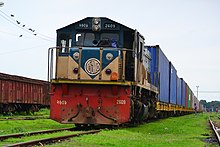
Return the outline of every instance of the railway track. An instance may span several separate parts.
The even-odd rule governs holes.
[[[211,126],[212,130],[213,130],[219,145],[220,145],[220,128],[218,128],[214,122],[210,119],[209,118],[209,122]]]
[[[11,120],[29,120],[42,119],[49,119],[49,116],[40,116],[30,117],[32,116],[28,117],[29,116],[25,117],[8,117],[0,118],[0,121]]]
[[[4,135],[0,135],[0,141],[10,138],[19,138],[24,136],[28,136],[27,135],[29,136],[32,135],[41,134],[52,133],[62,131],[66,131],[64,130],[71,131],[75,129],[73,128],[64,128],[60,129],[46,130],[41,131],[29,132],[20,133],[12,134]]]
[[[92,134],[98,133],[102,130],[89,130],[91,131],[86,131],[78,133],[70,134],[71,135],[66,135],[55,137],[46,138],[42,139],[33,140],[25,142],[22,142],[14,144],[6,145],[6,147],[22,147],[33,146],[37,145],[44,146],[44,145],[58,142],[74,137],[79,137],[77,136]]]
[[[77,136],[92,134],[98,133],[102,130],[89,130],[91,131],[86,131],[78,133],[76,133],[68,135],[61,136],[48,138],[41,139],[35,140],[24,142],[22,142],[14,144],[6,145],[6,147],[20,147],[33,146],[37,145],[44,146],[45,144],[49,144],[62,141],[63,140],[70,139],[68,138],[75,137],[79,137]]]

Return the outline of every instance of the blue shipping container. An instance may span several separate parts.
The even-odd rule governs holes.
[[[157,87],[159,88],[159,82],[158,75],[159,77],[158,72],[158,54],[156,48],[156,46],[147,46],[148,49],[151,55],[151,59],[152,59],[150,63],[150,68],[151,84],[152,84]]]
[[[173,104],[177,104],[177,71],[171,62],[169,62],[169,73],[170,71],[169,76],[169,103]]]
[[[181,80],[177,75],[177,104],[180,105],[181,105],[182,101],[181,103]]]
[[[186,107],[186,85],[185,81],[181,78],[181,105]]]
[[[169,61],[165,55],[160,48],[158,44],[157,46],[148,46],[148,50],[150,51],[152,59],[151,64],[151,80],[152,84],[159,88],[159,96],[158,96],[160,101],[163,102],[169,102]]]

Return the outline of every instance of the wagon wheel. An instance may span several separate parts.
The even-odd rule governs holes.
[[[3,107],[3,112],[5,112],[5,114],[9,115],[13,115],[12,114],[15,110],[15,108],[13,104],[8,104],[4,106]]]
[[[30,109],[29,107],[29,112],[33,113],[39,111],[39,109],[38,105],[31,105]]]

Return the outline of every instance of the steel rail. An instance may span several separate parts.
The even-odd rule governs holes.
[[[216,137],[219,144],[220,146],[220,138],[217,128],[216,128],[210,118],[209,121],[209,122],[214,132]]]
[[[44,134],[48,133],[52,133],[60,131],[70,130],[74,130],[74,128],[62,128],[60,129],[46,130],[41,131],[29,132],[20,133],[12,134],[4,135],[0,135],[0,141],[10,138],[17,138],[29,135]]]
[[[91,131],[87,131],[79,133],[69,135],[54,137],[42,139],[34,140],[26,142],[16,143],[17,144],[6,145],[6,147],[24,147],[29,146],[40,145],[44,145],[50,143],[52,143],[63,140],[73,137],[77,137],[82,135],[93,134],[98,133],[102,130],[93,130]]]
[[[0,118],[0,121],[13,120],[30,120],[43,119],[49,119],[49,116],[41,117],[42,116],[36,117],[38,116],[34,117],[13,117],[15,118],[12,117]]]

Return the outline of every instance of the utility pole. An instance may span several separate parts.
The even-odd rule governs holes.
[[[197,87],[197,99],[199,99],[198,96],[198,90],[199,86],[195,86]]]

